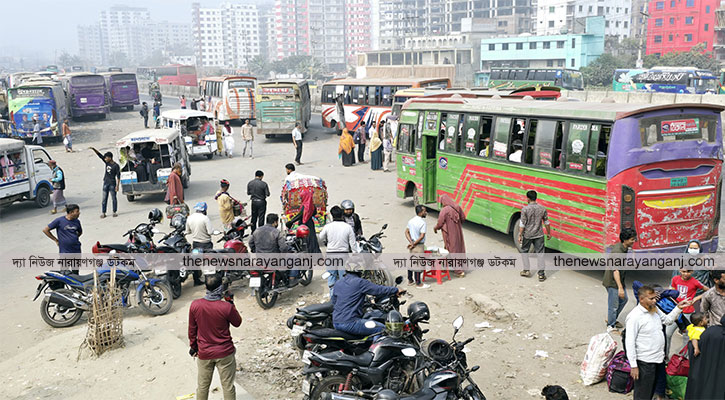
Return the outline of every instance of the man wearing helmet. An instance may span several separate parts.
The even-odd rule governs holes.
[[[350,225],[346,224],[343,220],[343,211],[339,206],[334,206],[329,210],[334,222],[325,225],[320,234],[320,241],[326,245],[326,252],[328,255],[338,253],[351,253],[355,247],[355,235]],[[328,278],[328,286],[332,294],[334,284],[340,279],[339,271],[336,268],[326,271],[330,274]]]
[[[187,218],[185,234],[191,235],[192,249],[213,249],[213,245],[211,235],[213,231],[211,221],[207,215],[207,204],[204,202],[197,202],[194,207],[195,212]],[[200,285],[204,283],[200,279],[202,274],[200,270],[194,270],[194,285]]]
[[[352,227],[356,237],[363,235],[363,231],[361,221],[359,217],[355,212],[355,208],[354,203],[350,200],[344,200],[340,203],[344,213],[344,221]]]
[[[401,294],[405,292],[396,287],[390,287],[378,285],[360,277],[363,267],[351,261],[346,268],[346,272],[342,279],[335,284],[334,291],[331,298],[334,307],[333,312],[333,325],[335,329],[355,335],[365,336],[377,334],[384,329],[384,325],[378,322],[372,321],[376,326],[370,329],[364,325],[369,321],[362,318],[363,312],[363,306],[366,295],[372,295],[378,297],[384,297]]]

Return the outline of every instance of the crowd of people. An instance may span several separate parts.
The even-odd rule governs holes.
[[[375,120],[366,125],[365,121],[361,121],[359,126],[352,135],[347,128],[343,128],[339,141],[338,154],[343,166],[349,167],[357,163],[365,163],[366,147],[369,141],[370,166],[372,170],[382,170],[385,172],[390,172],[389,166],[393,161],[393,137],[391,132],[385,127],[385,120],[381,120],[378,126],[376,126]],[[384,138],[381,140],[381,132],[383,132]],[[357,146],[357,161],[355,149]]]

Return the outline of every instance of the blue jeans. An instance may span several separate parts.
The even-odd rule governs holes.
[[[330,294],[332,297],[333,287],[336,282],[342,278],[341,273],[341,271],[334,269],[336,270],[328,270],[326,271],[330,274],[327,279],[327,283],[330,290]]]
[[[112,199],[112,208],[114,213],[118,212],[117,211],[117,203],[116,184],[115,183],[111,184],[104,184],[103,186],[102,209],[102,213],[105,214],[107,210],[107,203],[109,192]]]
[[[618,288],[607,288],[608,301],[607,326],[614,327],[616,323],[618,317],[627,303],[628,299],[626,289],[624,292],[625,295],[623,299],[620,299],[618,295]]]
[[[358,319],[353,321],[342,323],[334,323],[334,328],[341,331],[355,335],[363,336],[367,336],[374,335],[383,331],[385,327],[382,323],[373,321],[377,326],[374,328],[369,328],[365,327],[365,323],[369,321],[362,319]]]

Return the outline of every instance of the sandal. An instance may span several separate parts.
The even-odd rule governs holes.
[[[525,277],[531,277],[531,275],[530,271],[526,270],[524,270],[520,272],[520,276]]]

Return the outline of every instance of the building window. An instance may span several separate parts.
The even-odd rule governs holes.
[[[663,24],[663,19],[661,18],[657,18],[655,21],[655,26],[657,27],[661,27]]]
[[[565,61],[566,60],[560,59],[558,60],[557,61],[557,66],[560,67],[564,67]]]
[[[689,7],[694,7],[694,0],[686,0],[686,7],[691,8]]]
[[[693,38],[693,35],[691,34],[687,34],[683,35],[685,36],[685,41],[688,42],[692,42]]]
[[[507,43],[503,43],[502,46],[502,50],[508,50],[509,48],[509,44]]]
[[[605,21],[605,28],[609,28],[610,24],[610,21]]]
[[[710,5],[706,6],[705,10],[706,14],[709,14],[710,12],[710,6],[708,6]]]
[[[516,50],[522,50],[523,48],[523,43],[516,43]]]
[[[536,49],[537,47],[537,42],[530,42],[529,45],[529,49]]]
[[[704,24],[704,30],[706,33],[709,29],[709,24]]]
[[[543,43],[543,49],[550,49],[550,42],[546,41],[544,42]]]
[[[688,25],[692,25],[693,23],[694,17],[690,16],[691,17],[686,17],[685,20],[685,24]]]
[[[554,13],[555,11],[555,6],[550,6],[549,9],[549,13]]]
[[[488,50],[490,51],[494,51],[495,49],[495,44],[489,44],[488,46]]]
[[[676,6],[676,2],[675,0],[671,0],[670,5],[671,8],[675,8]]]
[[[662,36],[660,35],[655,35],[654,38],[654,43],[661,43],[662,41]]]
[[[576,65],[574,57],[573,59],[572,57],[571,62],[570,64],[573,69]]]
[[[572,45],[571,44],[572,48],[576,48],[576,38],[572,38],[572,43],[571,41]]]
[[[549,21],[548,23],[548,27],[551,28],[555,27],[554,26],[554,21]]]
[[[656,2],[656,9],[659,10],[663,10],[664,8],[664,3],[663,1],[660,1]],[[687,0],[689,1],[691,0]]]
[[[579,5],[578,10],[579,12],[583,12],[583,6],[581,5]],[[553,65],[553,60],[552,62],[552,67]]]
[[[628,28],[628,21],[624,21],[624,28]],[[626,34],[625,37],[626,39]]]
[[[668,36],[668,41],[671,42],[673,41],[673,36],[674,35],[670,34]]]
[[[565,41],[557,41],[557,48],[564,48]]]
[[[674,17],[670,17],[670,20],[669,21],[670,25],[674,25],[675,23],[675,19]]]
[[[547,60],[546,66],[548,67],[552,67],[554,66],[553,61],[554,60]]]

